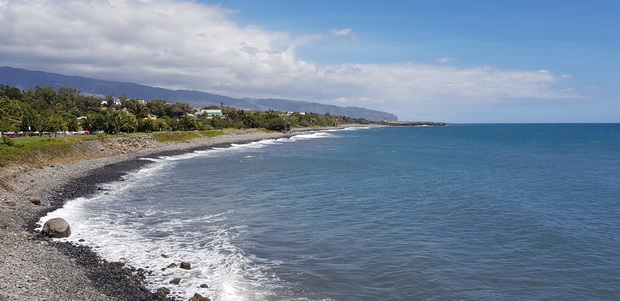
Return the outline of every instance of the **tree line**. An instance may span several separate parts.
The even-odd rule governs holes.
[[[107,133],[130,132],[185,131],[233,128],[263,128],[275,131],[284,131],[292,127],[329,127],[344,123],[372,123],[367,120],[327,114],[305,113],[284,114],[276,111],[259,112],[233,108],[222,105],[218,107],[206,107],[201,109],[221,109],[224,116],[209,118],[205,115],[199,116],[194,115],[198,110],[185,103],[168,103],[167,100],[157,99],[146,102],[128,98],[124,95],[116,98],[112,95],[101,97],[83,94],[75,88],[61,87],[56,90],[52,87],[39,87],[22,91],[17,88],[0,84],[0,132],[31,132],[88,131],[103,131]]]

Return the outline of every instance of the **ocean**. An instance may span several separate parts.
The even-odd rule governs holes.
[[[73,235],[64,240],[89,245],[106,260],[123,262],[152,271],[147,280],[149,288],[167,287],[185,300],[197,292],[215,301],[246,300],[620,300],[620,124],[457,124],[444,127],[378,127],[308,132],[286,139],[269,140],[152,159],[146,167],[125,176],[123,181],[103,184],[98,195],[68,201],[66,205],[41,220],[61,215],[71,223]],[[190,271],[168,265],[191,262]],[[177,277],[182,279],[178,286],[167,283]]]

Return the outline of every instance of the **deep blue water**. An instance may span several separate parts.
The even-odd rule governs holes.
[[[483,124],[440,127],[397,127],[310,133],[288,140],[273,140],[155,160],[149,168],[128,176],[125,182],[109,184],[107,194],[71,202],[62,210],[76,219],[73,240],[83,238],[105,257],[152,268],[151,288],[167,286],[186,298],[196,292],[217,300],[619,300],[620,292],[620,124]],[[163,267],[179,260],[192,262],[192,271]],[[167,283],[174,276],[184,279],[178,288]],[[209,289],[198,289],[200,283],[208,283]]]

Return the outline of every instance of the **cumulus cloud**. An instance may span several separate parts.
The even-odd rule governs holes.
[[[298,58],[295,50],[311,39],[321,38],[317,35],[293,37],[288,32],[272,31],[256,26],[241,27],[234,22],[234,11],[218,6],[213,6],[187,1],[159,0],[98,0],[88,1],[23,0],[0,2],[0,64],[23,68],[120,81],[126,81],[169,88],[191,89],[238,97],[274,97],[358,106],[396,111],[403,107],[427,103],[475,102],[517,98],[563,98],[575,96],[573,92],[553,88],[564,76],[547,71],[507,70],[486,66],[463,68],[410,63],[386,64],[360,64],[320,65]],[[351,29],[331,30],[332,35],[343,36],[351,34]]]

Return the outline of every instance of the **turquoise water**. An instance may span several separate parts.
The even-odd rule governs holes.
[[[620,295],[620,124],[486,124],[439,127],[377,128],[309,133],[290,139],[274,140],[157,159],[147,168],[130,175],[123,182],[106,184],[106,193],[93,198],[71,201],[63,210],[75,220],[73,240],[83,239],[109,260],[123,260],[153,270],[150,287],[167,286],[186,298],[196,292],[217,300],[618,300]],[[193,270],[166,268],[169,263],[191,261]],[[180,286],[169,286],[168,281],[176,276],[183,279]],[[198,289],[200,283],[208,283],[209,289]]]

